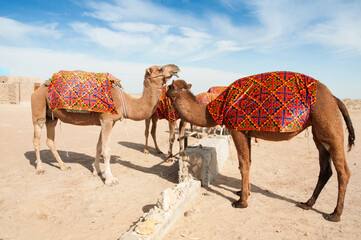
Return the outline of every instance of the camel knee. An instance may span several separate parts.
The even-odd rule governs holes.
[[[44,126],[46,122],[46,119],[44,118],[40,119],[39,118],[36,122],[36,125],[40,127],[41,130]]]
[[[41,139],[37,138],[34,137],[33,141],[34,149],[39,151],[40,149],[40,140]]]
[[[102,149],[102,153],[104,160],[109,159],[110,159],[110,148],[109,147],[105,147]]]
[[[46,143],[49,148],[49,149],[54,150],[55,149],[55,145],[54,141],[48,138],[46,141]]]

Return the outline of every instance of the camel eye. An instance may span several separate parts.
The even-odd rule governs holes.
[[[163,68],[161,68],[160,67],[159,72],[163,72]]]

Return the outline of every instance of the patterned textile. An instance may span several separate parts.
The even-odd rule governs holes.
[[[226,87],[220,86],[217,86],[209,88],[209,90],[207,92],[215,94],[217,96],[218,96],[226,89],[228,88]]]
[[[96,73],[80,71],[60,71],[52,75],[48,92],[49,107],[52,109],[61,109],[81,111],[104,112],[113,114],[117,114],[110,91],[113,83],[121,81],[108,73]]]
[[[282,71],[278,72],[272,72],[260,74],[239,79],[233,83],[220,95],[213,101],[207,105],[208,110],[216,122],[220,125],[225,125],[228,129],[282,132],[291,132],[300,130],[307,126],[310,120],[310,114],[312,107],[316,100],[317,84],[318,81],[308,76],[302,74],[291,72]]]
[[[214,100],[216,97],[216,95],[212,93],[207,92],[205,93],[201,93],[197,95],[196,96],[196,100],[197,98],[198,102],[202,103],[206,103],[207,104]]]
[[[159,120],[164,119],[165,119],[172,122],[177,120],[179,117],[172,105],[170,98],[169,99],[166,95],[166,86],[163,86],[162,91],[162,96],[160,101],[155,112],[156,113]]]

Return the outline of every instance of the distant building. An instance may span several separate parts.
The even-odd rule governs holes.
[[[34,91],[35,87],[44,82],[45,81],[41,78],[24,77],[18,76],[9,76],[9,69],[4,68],[0,67],[0,104],[9,103],[13,104],[17,104],[21,102],[30,102],[31,95]]]

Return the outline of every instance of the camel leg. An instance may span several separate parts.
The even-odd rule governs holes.
[[[319,153],[319,159],[320,171],[317,184],[311,197],[307,202],[301,202],[296,205],[306,210],[308,210],[312,208],[312,207],[315,203],[321,191],[332,175],[332,171],[330,163],[330,155],[329,153],[319,140],[317,139],[315,135],[314,134],[314,139],[317,149],[318,147]]]
[[[99,137],[98,142],[96,148],[96,153],[95,160],[93,164],[93,174],[94,176],[98,176],[101,175],[100,164],[100,159],[102,151],[102,130],[99,135]]]
[[[105,183],[107,186],[111,186],[119,183],[117,178],[112,175],[110,167],[110,160],[111,156],[110,151],[110,143],[111,131],[114,124],[112,120],[108,119],[101,119],[101,137],[102,153],[104,161],[104,166],[105,170],[103,176],[105,179]]]
[[[338,185],[338,193],[337,204],[335,208],[333,213],[328,216],[327,217],[328,220],[336,222],[341,220],[341,215],[343,211],[344,201],[347,185],[349,181],[351,174],[346,162],[344,150],[342,144],[342,147],[333,149],[332,147],[330,150],[331,158],[337,173]]]
[[[344,132],[341,117],[336,113],[339,111],[338,106],[332,94],[320,84],[317,95],[318,100],[313,110],[311,118],[312,118],[312,131],[315,142],[320,152],[320,167],[321,167],[319,179],[313,194],[310,199],[306,204],[301,204],[301,206],[308,208],[312,206],[316,200],[319,193],[321,192],[322,188],[326,183],[331,174],[329,159],[328,154],[330,157],[337,173],[338,187],[338,193],[337,204],[333,212],[325,218],[331,221],[340,221],[343,208],[345,195],[348,182],[351,175],[346,162],[344,147]]]
[[[312,208],[312,207],[315,203],[321,191],[332,175],[332,171],[330,163],[330,154],[318,139],[316,137],[314,133],[314,141],[319,151],[319,159],[320,171],[317,184],[311,197],[307,202],[301,202],[296,205],[306,210],[308,210]]]
[[[156,131],[158,119],[156,115],[154,115],[156,114],[152,115],[152,124],[151,133],[154,143],[156,150],[157,153],[159,154],[163,154],[163,152],[159,149],[156,138]]]
[[[33,142],[36,158],[36,170],[37,170],[36,174],[41,175],[39,174],[44,174],[45,170],[43,166],[42,162],[40,158],[40,145],[41,131],[45,123],[45,119],[40,119],[34,122],[34,133]]]
[[[169,146],[166,162],[168,162],[172,160],[172,151],[173,145],[175,138],[175,131],[176,121],[168,121],[169,125],[169,132],[170,130],[169,139]]]
[[[242,188],[240,192],[237,193],[240,195],[240,199],[232,204],[233,207],[240,208],[244,208],[248,206],[247,200],[250,193],[250,184],[249,177],[251,162],[251,157],[250,152],[251,150],[250,137],[246,136],[246,134],[242,132],[234,130],[232,130],[231,133],[237,152],[237,154],[239,162],[239,169],[241,174],[242,180]]]
[[[305,203],[299,203],[298,206],[302,208],[307,210],[311,208],[315,203],[321,191],[331,176],[332,175],[332,171],[330,163],[330,157],[334,165],[337,173],[338,183],[338,195],[336,208],[335,208],[333,213],[327,216],[326,219],[336,222],[340,221],[343,208],[346,189],[350,176],[350,172],[347,165],[344,151],[343,146],[343,142],[341,139],[342,144],[338,144],[334,146],[331,144],[337,141],[333,141],[329,143],[321,142],[321,143],[315,140],[317,146],[319,150],[320,172],[318,181],[314,191],[310,199]],[[337,137],[334,138],[337,139]]]
[[[55,128],[58,120],[56,119],[48,119],[50,118],[46,119],[47,137],[47,145],[51,151],[53,155],[57,161],[59,165],[61,170],[66,171],[69,169],[71,168],[69,167],[67,167],[64,162],[63,162],[56,149],[55,142],[54,143],[55,135]]]
[[[179,138],[183,137],[184,135],[187,122],[185,122],[185,121],[181,119],[180,121],[179,128]],[[179,141],[179,155],[182,156],[184,155],[184,139]]]
[[[149,118],[145,120],[145,142],[144,153],[147,154],[149,153],[148,146],[148,142],[149,130],[151,118]]]

